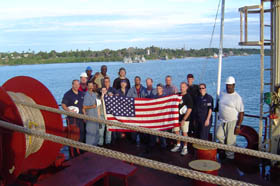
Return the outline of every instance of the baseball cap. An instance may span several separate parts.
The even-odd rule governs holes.
[[[193,74],[189,74],[188,73],[187,78],[194,78]]]
[[[235,78],[233,76],[229,76],[226,80],[225,84],[235,84]]]
[[[86,73],[84,72],[83,71],[80,75],[80,77],[88,77]]]
[[[86,71],[92,71],[92,69],[89,65],[86,69]]]

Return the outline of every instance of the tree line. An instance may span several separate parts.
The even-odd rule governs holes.
[[[184,48],[178,49],[169,49],[152,46],[145,48],[133,48],[133,47],[116,50],[105,49],[100,51],[86,50],[74,50],[59,52],[53,50],[49,52],[45,52],[41,51],[36,53],[34,51],[22,52],[12,52],[0,53],[0,64],[5,65],[35,64],[61,63],[82,62],[106,62],[123,61],[124,57],[144,56],[146,60],[163,59],[170,59],[190,57],[212,57],[219,52],[219,48],[213,48],[193,49],[185,50]],[[224,48],[223,51],[224,55],[232,56],[235,55],[244,55],[259,54],[261,50],[253,48]],[[270,50],[265,48],[265,55],[270,55]]]

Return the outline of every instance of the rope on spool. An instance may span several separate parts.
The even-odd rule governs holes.
[[[138,165],[147,167],[177,175],[201,181],[203,181],[215,184],[223,185],[227,186],[228,185],[238,186],[243,185],[253,186],[256,184],[252,184],[231,179],[218,176],[214,176],[209,174],[203,173],[196,171],[160,162],[127,154],[95,146],[83,143],[62,137],[50,134],[40,131],[23,127],[7,122],[0,120],[0,126],[11,130],[20,132],[47,140],[52,141],[58,143],[91,152],[108,157],[109,157],[136,164]]]
[[[192,143],[198,144],[221,149],[248,155],[272,160],[280,161],[280,155],[248,149],[232,146],[227,145],[214,142],[207,141],[189,137],[185,136],[177,135],[167,132],[158,131],[140,127],[130,125],[118,122],[115,122],[101,119],[71,112],[69,112],[42,105],[35,104],[14,100],[15,103],[20,104],[34,108],[65,115],[85,120],[87,120],[99,123],[128,129],[136,131],[153,135],[160,136],[166,138]]]
[[[16,104],[16,106],[22,119],[23,125],[25,128],[34,129],[42,132],[46,132],[44,119],[42,114],[40,110],[19,104]],[[30,155],[37,152],[42,147],[44,140],[41,138],[39,138],[32,136],[26,134],[25,137],[26,141],[26,145],[25,158],[26,158]],[[36,104],[36,102],[31,98],[22,93],[16,93],[8,91],[9,96],[14,100],[27,102],[28,103]]]

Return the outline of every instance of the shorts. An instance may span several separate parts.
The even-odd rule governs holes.
[[[175,127],[173,128],[173,132],[181,131],[180,130],[181,127],[182,132],[187,133],[189,130],[189,121],[185,121],[184,124],[179,127]]]

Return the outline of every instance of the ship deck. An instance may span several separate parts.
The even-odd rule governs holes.
[[[218,162],[221,163],[221,168],[219,171],[219,176],[221,176],[249,183],[252,183],[260,185],[267,185],[275,186],[280,184],[280,170],[272,172],[268,163],[268,161],[261,161],[261,163],[256,164],[256,167],[249,165],[239,166],[232,160],[225,160],[221,161],[218,157]],[[132,142],[125,139],[121,139],[116,142],[112,145],[106,146],[106,148],[130,154],[135,155],[154,160],[190,169],[188,165],[189,161],[195,160],[195,155],[194,151],[190,147],[189,150],[190,152],[185,156],[181,156],[179,152],[170,152],[171,146],[169,142],[166,149],[162,149],[158,143],[150,153],[145,153],[145,145],[143,145],[138,148]],[[133,186],[146,186],[150,185],[157,186],[167,186],[174,185],[178,186],[183,185],[188,185],[193,183],[193,180],[191,179],[168,173],[136,165],[138,170],[133,175],[128,178],[128,185]],[[115,177],[110,177],[110,184],[115,186],[124,185],[122,180]],[[99,181],[94,185],[103,185],[103,181]]]

